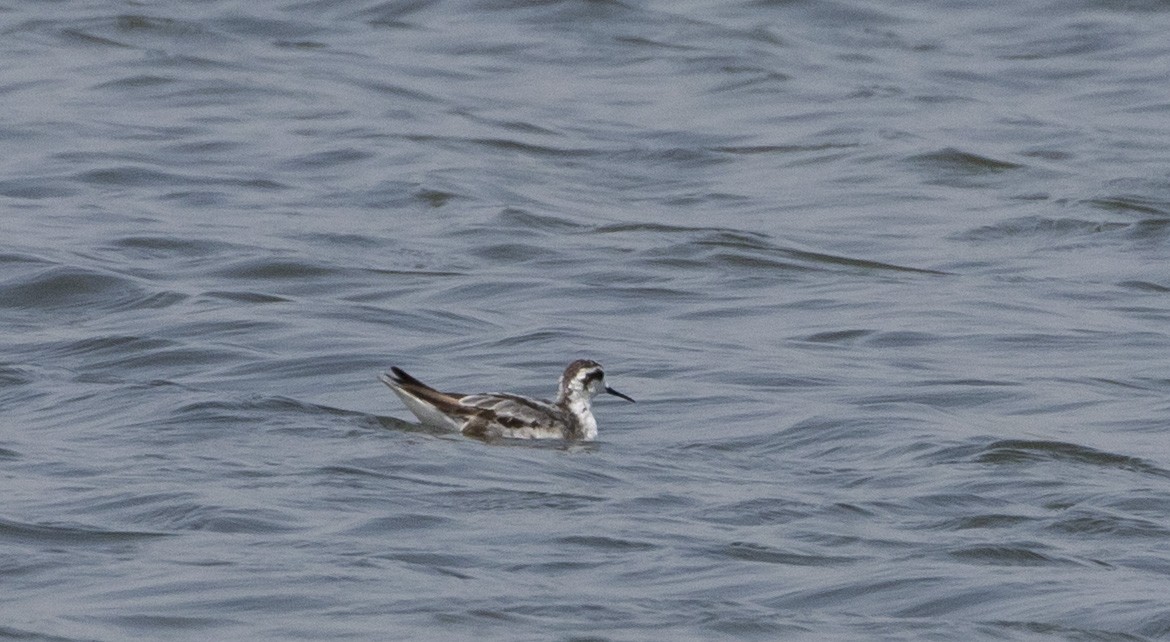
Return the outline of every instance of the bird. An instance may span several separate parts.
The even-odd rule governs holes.
[[[559,380],[558,394],[553,402],[507,393],[488,393],[466,394],[438,391],[397,367],[393,367],[379,377],[403,402],[423,424],[439,428],[457,430],[466,436],[487,441],[503,438],[520,439],[557,439],[591,441],[597,438],[598,427],[591,408],[592,397],[601,391],[632,402],[636,400],[607,386],[602,366],[594,360],[580,359],[570,363]]]

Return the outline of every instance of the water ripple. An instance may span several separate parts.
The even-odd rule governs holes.
[[[1170,471],[1137,457],[1106,452],[1072,443],[1051,441],[1001,440],[987,445],[975,458],[977,462],[995,464],[1017,464],[1029,462],[1048,461],[1080,464],[1152,475],[1159,477],[1170,477]]]
[[[52,525],[29,523],[0,518],[0,537],[10,542],[31,545],[36,545],[49,542],[59,545],[70,545],[84,547],[95,545],[138,541],[143,539],[164,536],[165,532],[154,532],[119,530],[107,530],[75,525]]]
[[[46,313],[98,308],[111,309],[132,304],[149,296],[148,291],[131,279],[113,274],[74,267],[56,266],[30,275],[0,283],[0,304],[5,308],[27,312],[35,311]]]

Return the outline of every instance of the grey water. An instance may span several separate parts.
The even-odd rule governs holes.
[[[39,640],[855,639],[1142,640],[1170,637],[1170,41],[1170,4],[1153,0],[917,1],[416,0],[137,2],[4,2],[0,18],[0,638]],[[598,442],[484,442],[421,427],[376,377],[393,364],[442,389],[551,395],[563,366],[580,357],[601,361],[612,385],[639,402],[597,399]]]

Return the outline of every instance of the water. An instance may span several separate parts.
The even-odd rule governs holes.
[[[1170,13],[1161,2],[398,2],[221,2],[194,3],[16,3],[0,11],[0,399],[0,637],[37,640],[208,639],[1152,639],[1170,636],[1170,444],[1165,437],[1170,405],[1170,179]],[[564,364],[581,356],[602,361],[614,386],[640,402],[598,400],[599,442],[488,444],[421,428],[376,377],[393,364],[445,389],[550,395]]]

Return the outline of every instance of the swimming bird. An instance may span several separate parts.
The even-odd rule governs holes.
[[[567,367],[560,379],[558,393],[554,402],[505,393],[464,394],[438,391],[394,366],[379,379],[401,398],[404,403],[422,423],[431,426],[458,430],[466,436],[482,439],[509,438],[525,439],[556,438],[590,441],[598,437],[597,423],[591,409],[592,396],[603,391],[631,402],[636,401],[606,385],[602,366],[593,360],[576,360]]]

